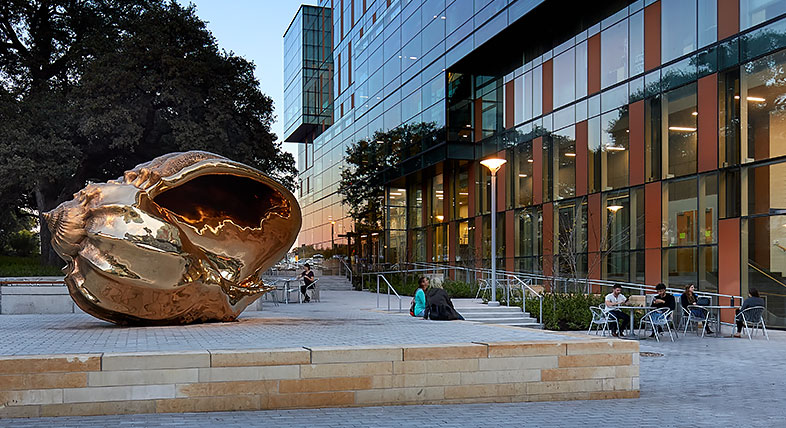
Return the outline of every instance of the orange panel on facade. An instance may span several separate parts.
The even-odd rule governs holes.
[[[655,285],[662,282],[662,273],[661,248],[645,249],[645,283],[649,285]]]
[[[547,114],[553,110],[553,60],[544,61],[542,68],[542,106],[543,114]]]
[[[662,210],[661,193],[661,182],[654,182],[645,185],[645,248],[650,249],[656,249],[660,250],[662,242],[662,233],[661,214]]]
[[[719,219],[718,262],[718,289],[720,294],[739,295],[741,291],[740,283],[741,279],[741,250],[740,241],[741,237],[740,222],[740,218]],[[722,313],[722,320],[726,322],[732,322],[735,314],[730,310]],[[731,302],[720,302],[725,305]]]
[[[629,153],[630,165],[630,185],[634,186],[643,184],[645,180],[645,159],[644,126],[644,101],[638,101],[631,104],[629,108],[629,116],[630,138],[629,145],[630,149]]]
[[[588,125],[587,121],[582,121],[576,124],[576,158],[575,162],[576,168],[576,195],[581,196],[586,195],[588,190],[588,173],[587,169],[588,155]]]
[[[718,74],[712,74],[698,80],[698,171],[703,172],[718,169],[718,95],[717,91],[718,83]]]
[[[510,81],[505,84],[505,128],[507,129],[511,128],[515,126],[515,95],[514,82]]]
[[[739,33],[739,0],[717,0],[717,37],[719,41]]]
[[[532,183],[533,200],[534,204],[539,204],[543,202],[542,193],[542,162],[543,164],[542,155],[542,145],[543,137],[538,137],[533,140],[532,149],[533,154]]]
[[[587,84],[588,94],[592,94],[600,91],[600,86],[601,82],[600,75],[600,59],[601,53],[600,34],[596,34],[589,38],[587,48],[588,62],[587,66],[588,80]]]
[[[644,8],[644,28],[645,32],[644,61],[645,70],[649,71],[661,64],[661,7],[660,0]]]

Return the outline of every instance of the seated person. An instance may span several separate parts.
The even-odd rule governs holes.
[[[697,308],[692,308],[688,309],[688,306],[693,305],[697,305],[698,299],[695,293],[695,288],[693,284],[690,284],[685,287],[685,292],[681,296],[681,306],[687,310],[689,310],[693,318],[701,319],[705,319],[707,313],[707,309]],[[706,334],[714,334],[710,329],[708,325],[705,325],[704,327]]]
[[[298,275],[298,279],[302,278],[305,284],[300,287],[300,290],[304,297],[304,302],[309,303],[310,299],[307,293],[308,288],[312,287],[312,285],[315,281],[315,276],[308,263],[304,264],[304,271]]]
[[[665,284],[661,283],[656,285],[656,294],[652,302],[652,307],[657,308],[667,308],[673,311],[676,307],[676,301],[673,295],[667,292]],[[662,315],[656,313],[652,315],[654,321],[659,321],[662,319]],[[658,332],[662,332],[662,326],[657,327]],[[650,337],[656,336],[654,330]]]
[[[612,335],[616,337],[619,333],[619,336],[624,336],[624,332],[627,328],[629,320],[628,316],[621,310],[614,308],[626,303],[628,299],[622,294],[622,289],[620,285],[614,285],[611,293],[605,296],[605,312],[612,315],[616,318],[618,331],[616,332],[612,331]]]
[[[413,304],[414,302],[413,310],[411,314],[417,317],[421,317],[425,315],[426,304],[426,300],[425,291],[429,285],[429,279],[425,277],[421,277],[418,281],[418,287],[415,293]]]
[[[464,318],[456,311],[450,298],[445,290],[441,288],[430,288],[426,294],[426,309],[423,317],[432,320],[463,320]]]
[[[737,309],[735,318],[737,327],[737,331],[733,336],[738,338],[741,337],[741,333],[743,328],[744,322],[743,318],[739,313],[749,308],[759,306],[764,307],[766,302],[761,298],[757,289],[755,288],[749,288],[749,296],[743,303],[740,309]],[[757,320],[748,319],[748,321],[752,321],[756,322]]]

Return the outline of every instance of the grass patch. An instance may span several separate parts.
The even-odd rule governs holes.
[[[40,264],[40,256],[30,256],[26,257],[14,256],[0,256],[0,277],[46,276],[63,276],[64,274],[60,268]]]

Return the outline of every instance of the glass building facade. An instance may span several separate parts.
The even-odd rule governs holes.
[[[334,124],[310,144],[301,145],[304,221],[301,243],[330,246],[330,221],[340,222],[344,232],[353,228],[336,193],[345,149],[354,142],[405,124],[429,124],[429,133],[394,147],[395,164],[386,171],[386,227],[368,247],[374,259],[392,263],[403,260],[482,266],[490,265],[491,215],[497,216],[497,265],[509,270],[654,284],[662,282],[674,288],[694,283],[701,290],[745,296],[750,287],[758,288],[767,303],[767,322],[786,327],[786,119],[786,0],[651,0],[598,2],[565,10],[564,3],[553,1],[500,0],[322,1],[320,5],[333,10]],[[504,156],[508,161],[497,174],[497,213],[491,213],[490,174],[478,162],[489,156]]]

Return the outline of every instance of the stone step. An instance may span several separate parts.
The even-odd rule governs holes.
[[[535,319],[531,317],[499,318],[467,318],[465,315],[465,320],[470,321],[488,324],[502,324],[509,325],[512,323],[536,323]]]
[[[469,312],[484,312],[507,313],[520,313],[522,308],[514,307],[508,307],[504,306],[496,307],[490,307],[483,305],[478,306],[464,307],[458,306],[454,306],[456,310],[463,310]]]
[[[485,312],[467,311],[463,311],[457,308],[456,310],[467,318],[508,318],[519,317],[526,318],[531,315],[528,313],[524,313],[520,311],[514,312]]]

